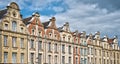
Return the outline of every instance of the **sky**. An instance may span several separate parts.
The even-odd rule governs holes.
[[[50,18],[54,16],[56,19],[56,23],[57,27],[58,27],[62,26],[65,22],[69,22],[71,31],[74,32],[72,31],[78,30],[79,32],[84,31],[86,31],[87,34],[91,33],[95,34],[96,31],[100,31],[102,38],[105,35],[109,35],[107,36],[111,38],[117,35],[120,41],[120,28],[119,30],[120,24],[120,0],[0,0],[0,9],[4,9],[10,2],[16,2],[19,6],[21,11],[20,11],[24,18],[31,16],[34,12],[39,12],[40,14],[40,18],[42,22],[48,21]]]

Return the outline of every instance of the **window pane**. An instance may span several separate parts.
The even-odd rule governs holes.
[[[6,52],[4,52],[4,63],[7,63],[8,59],[8,53]]]
[[[14,20],[12,23],[12,31],[16,31],[17,25],[17,24]]]
[[[21,53],[21,64],[24,64],[24,53]]]
[[[16,63],[17,55],[17,53],[12,53],[12,63]]]
[[[12,46],[15,47],[16,47],[16,37],[12,37]]]
[[[24,46],[24,39],[22,37],[20,40],[20,47],[23,48]]]
[[[7,46],[8,39],[7,41],[8,37],[6,36],[4,36],[4,46]]]

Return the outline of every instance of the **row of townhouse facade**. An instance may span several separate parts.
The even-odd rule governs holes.
[[[102,38],[100,38],[100,33],[99,31],[97,32],[93,35],[92,34],[86,35],[86,32],[84,31],[80,33],[76,30],[75,32],[71,32],[70,30],[69,23],[67,22],[62,26],[58,28],[56,25],[56,21],[55,17],[53,17],[49,20],[45,22],[41,22],[39,13],[37,12],[36,12],[31,16],[23,19],[21,13],[20,15],[20,10],[18,5],[14,2],[11,2],[7,7],[6,9],[0,11],[0,63],[12,63],[31,64],[120,64],[120,50],[118,44],[118,40],[117,36],[113,38],[110,38],[106,36]]]

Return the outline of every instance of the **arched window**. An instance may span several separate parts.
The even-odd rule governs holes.
[[[17,25],[16,21],[13,21],[12,24],[12,31],[16,31],[17,29]]]

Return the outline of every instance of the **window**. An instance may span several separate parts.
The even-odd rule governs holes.
[[[97,55],[97,50],[95,48],[95,55]]]
[[[78,58],[76,58],[76,64],[78,64]]]
[[[55,63],[56,64],[57,64],[57,54],[54,59]]]
[[[17,29],[17,25],[16,21],[13,21],[12,24],[12,31],[16,31]]]
[[[83,64],[83,58],[80,59],[80,64]]]
[[[51,55],[48,55],[48,64],[51,64]]]
[[[4,52],[4,63],[7,63],[8,59],[8,52]]]
[[[97,60],[95,57],[95,64],[96,64]]]
[[[34,35],[34,29],[32,29],[32,35]]]
[[[80,53],[82,56],[83,54],[83,48],[81,48]]]
[[[42,49],[42,41],[39,41],[38,44],[39,51],[40,50]]]
[[[34,40],[31,40],[31,48],[34,48]]]
[[[20,32],[23,32],[23,27],[21,27]]]
[[[65,64],[65,56],[62,56],[62,64]]]
[[[15,47],[16,47],[17,43],[16,41],[16,37],[12,37],[12,46]]]
[[[42,54],[39,54],[38,59],[38,64],[42,64]]]
[[[84,64],[87,64],[87,59],[85,57],[84,61]],[[96,64],[96,63],[95,62],[95,64]]]
[[[69,57],[69,64],[71,64],[71,57]]]
[[[63,37],[63,41],[65,41],[65,37]]]
[[[51,51],[51,43],[49,41],[48,46],[48,51]]]
[[[5,25],[4,29],[7,30],[8,28],[8,24],[5,24]]]
[[[71,46],[69,46],[68,51],[70,55],[71,53]]]
[[[65,53],[65,45],[62,45],[62,53]]]
[[[17,59],[17,53],[12,53],[12,63],[16,63]]]
[[[23,48],[24,48],[24,38],[21,38],[20,41],[20,47]]]
[[[34,64],[34,53],[31,53],[31,64]]]
[[[41,31],[39,31],[38,34],[38,36],[41,36]]]
[[[78,47],[76,47],[76,54],[78,54]]]
[[[8,36],[4,35],[4,46],[7,46],[8,40]]]
[[[70,42],[70,37],[68,37],[68,42]]]
[[[24,64],[24,53],[21,53],[21,64]]]
[[[101,59],[99,59],[100,64],[101,64]]]
[[[57,52],[57,44],[55,44],[55,52]]]
[[[84,52],[84,54],[87,55],[87,49],[85,47]]]

